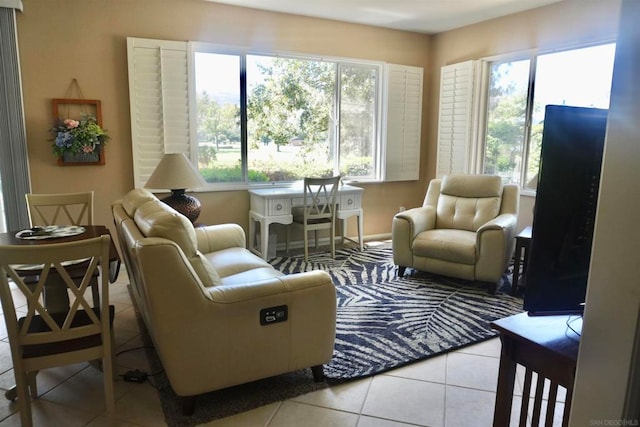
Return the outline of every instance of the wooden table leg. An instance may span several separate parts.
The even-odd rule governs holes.
[[[516,372],[516,362],[510,357],[511,345],[509,339],[505,337],[501,337],[502,343],[502,348],[499,369],[494,416],[493,427],[509,427],[511,414],[513,394]]]

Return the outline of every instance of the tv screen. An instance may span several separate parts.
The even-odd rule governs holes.
[[[608,110],[550,105],[546,107],[543,129],[541,160],[534,212],[532,234],[527,261],[525,281],[524,309],[533,315],[582,312],[585,299],[591,252],[591,247],[597,202]]]

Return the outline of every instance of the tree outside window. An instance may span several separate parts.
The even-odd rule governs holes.
[[[500,175],[505,183],[520,183],[523,188],[535,190],[537,183],[537,176],[539,169],[545,106],[551,104],[608,109],[615,49],[615,43],[532,56],[532,58],[513,61],[498,61],[490,63],[484,148],[483,173]],[[530,67],[533,60],[535,67]]]
[[[245,176],[248,182],[284,182],[300,180],[306,176],[329,176],[340,173],[344,176],[372,178],[376,176],[377,110],[378,66],[342,63],[322,60],[251,55],[245,56],[197,52],[196,57],[196,68],[198,159],[199,170],[208,182],[242,182]],[[241,104],[241,86],[246,86],[246,107]],[[243,140],[243,125],[246,129],[246,140]]]

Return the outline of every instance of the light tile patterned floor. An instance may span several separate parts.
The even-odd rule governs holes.
[[[207,426],[278,427],[392,427],[411,426],[448,427],[474,427],[491,426],[499,360],[500,343],[497,338],[369,378],[354,381],[208,423]],[[40,372],[38,376],[39,398],[32,401],[35,426],[107,426],[104,410],[101,372],[85,363]],[[119,380],[116,384],[116,409],[119,426],[166,426],[157,392],[149,382],[141,384],[130,383]],[[115,334],[118,351],[141,347],[140,333],[128,290],[126,274],[122,275],[110,289],[110,299],[116,307]],[[7,334],[2,320],[0,327],[0,388],[5,392],[14,382]],[[150,371],[144,349],[119,353],[116,364],[119,375],[131,369]],[[11,402],[0,397],[0,426],[20,426],[17,402]],[[519,372],[516,393],[521,395],[520,386],[524,373]]]

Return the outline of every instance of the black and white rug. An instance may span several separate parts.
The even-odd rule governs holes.
[[[453,279],[415,271],[409,277],[397,278],[390,243],[381,243],[361,252],[357,249],[337,250],[335,260],[324,254],[310,255],[308,264],[302,256],[271,259],[271,264],[282,272],[289,273],[318,269],[328,271],[336,285],[337,305],[336,341],[333,359],[325,368],[325,375],[331,379],[349,379],[371,375],[488,339],[498,334],[489,327],[491,321],[522,312],[522,300],[502,293],[490,295],[486,284]]]
[[[332,259],[325,253],[311,254],[307,263],[302,255],[274,258],[270,262],[274,267],[287,274],[317,269],[328,271],[336,286],[338,307],[337,311],[336,340],[333,360],[324,367],[328,382],[314,383],[310,369],[282,375],[197,396],[194,415],[187,417],[181,414],[180,400],[173,392],[164,374],[157,381],[162,405],[168,426],[193,426],[246,411],[273,402],[288,399],[341,382],[372,375],[482,341],[497,335],[489,326],[490,321],[522,312],[522,300],[500,292],[491,296],[485,285],[417,272],[407,277],[397,278],[390,243],[384,242],[370,245],[362,252],[356,249],[336,249],[336,258]]]

